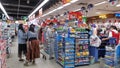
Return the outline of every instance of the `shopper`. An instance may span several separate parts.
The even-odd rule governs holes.
[[[100,58],[104,58],[105,57],[106,49],[107,48],[105,48],[108,42],[108,40],[102,40],[103,38],[107,38],[103,30],[102,32],[102,29],[98,29],[97,32],[98,37],[101,39],[101,44],[98,48],[98,57]]]
[[[27,49],[26,41],[27,37],[26,38],[27,35],[23,27],[23,24],[19,24],[18,31],[18,51],[19,61],[24,61],[22,58],[22,54],[26,55]]]
[[[110,30],[109,33],[108,38],[104,38],[101,40],[107,40],[111,38],[116,38],[116,44],[118,44],[119,39],[119,35],[117,29],[117,27],[115,26],[110,26]]]
[[[40,42],[40,44],[44,43],[42,42],[43,32],[43,27],[40,27],[39,31],[38,32],[38,38]]]
[[[31,63],[35,64],[36,57],[37,58],[41,57],[40,56],[40,50],[39,45],[39,41],[37,36],[39,35],[35,32],[34,27],[35,26],[31,25],[30,26],[27,36],[28,34],[28,45],[27,58],[26,57],[27,60],[25,64],[23,64],[27,66],[29,62],[33,62]]]
[[[51,22],[49,25],[49,26],[46,33],[46,41],[48,42],[49,50],[49,54],[50,58],[49,56],[50,61],[52,59],[54,59],[54,40],[55,42],[54,35],[54,30],[53,25],[55,25]]]

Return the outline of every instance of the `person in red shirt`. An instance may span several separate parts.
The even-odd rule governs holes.
[[[110,38],[116,38],[116,42],[118,45],[119,39],[119,34],[117,30],[117,27],[115,26],[111,26],[110,29],[109,33],[108,38],[101,39],[104,40],[108,40]]]
[[[118,31],[119,39],[118,44],[120,44],[120,28]]]

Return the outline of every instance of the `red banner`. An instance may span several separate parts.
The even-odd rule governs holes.
[[[82,21],[82,16],[81,12],[70,12],[69,14],[69,18],[70,20],[72,16],[74,16],[78,19],[80,20],[78,21]]]

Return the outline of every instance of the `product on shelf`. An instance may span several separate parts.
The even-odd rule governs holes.
[[[89,44],[89,35],[88,31],[84,28],[76,28],[76,49],[75,62],[75,66],[83,65],[90,64],[89,56],[89,52],[88,48]]]
[[[75,56],[74,58],[75,54],[74,51],[75,53],[74,49],[75,51],[74,47],[75,49],[74,44],[74,38],[62,37],[62,35],[58,35],[57,40],[57,44],[58,42],[57,47],[58,51],[57,52],[57,57],[56,55],[57,59],[57,62],[63,66],[65,68],[74,68],[74,62]]]
[[[6,41],[4,40],[0,40],[0,68],[6,68]]]
[[[120,55],[120,51],[116,51],[120,49],[119,47],[118,49],[119,45],[116,46],[115,38],[110,38],[109,41],[109,45],[105,47],[108,49],[106,49],[105,62],[105,68],[120,68],[118,60],[119,62],[120,60],[120,59],[118,59]],[[118,53],[118,54],[117,55],[117,53]],[[117,58],[117,56],[118,56],[118,57]]]

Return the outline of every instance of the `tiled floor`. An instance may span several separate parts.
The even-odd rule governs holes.
[[[53,60],[49,61],[51,60],[46,60],[46,61],[41,58],[39,60],[38,58],[36,62],[37,64],[36,65],[32,65],[28,66],[27,67],[23,65],[24,63],[25,62],[20,62],[18,61],[17,52],[17,41],[16,39],[14,43],[13,41],[13,46],[11,48],[11,56],[8,60],[7,58],[7,68],[63,68]],[[84,66],[76,67],[79,68],[99,68],[99,64],[93,64],[95,65]]]

